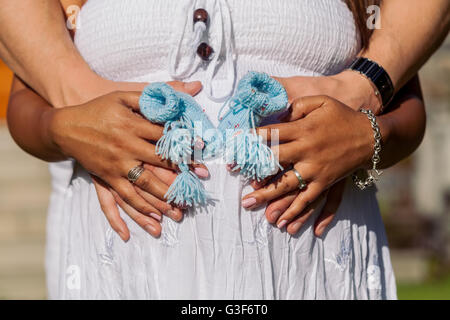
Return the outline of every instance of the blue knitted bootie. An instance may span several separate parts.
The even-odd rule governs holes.
[[[189,170],[189,164],[195,150],[200,156],[195,155],[198,162],[204,159],[204,150],[211,154],[216,153],[215,139],[205,140],[201,131],[215,128],[193,98],[186,94],[176,91],[170,86],[164,83],[152,83],[144,89],[139,101],[141,114],[153,123],[164,124],[163,136],[156,143],[156,152],[163,159],[167,159],[178,165],[180,172],[166,194],[167,201],[183,206],[202,205],[206,204],[208,197],[198,177]]]
[[[262,137],[256,134],[255,130],[264,118],[282,111],[287,107],[288,101],[287,93],[282,85],[277,81],[265,73],[249,72],[239,82],[236,92],[227,104],[230,109],[220,121],[219,130],[226,133],[225,139],[226,143],[224,154],[225,162],[230,165],[233,165],[233,171],[239,171],[245,178],[260,181],[273,174],[278,170],[282,168],[272,151],[264,142]]]

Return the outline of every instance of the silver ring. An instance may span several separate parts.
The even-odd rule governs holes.
[[[292,170],[296,176],[299,181],[299,186],[297,187],[301,190],[304,190],[302,189],[306,188],[307,184],[302,177],[298,171],[294,168]]]
[[[128,179],[131,183],[135,183],[145,170],[143,166],[142,165],[138,165],[130,170],[129,171],[127,175]]]

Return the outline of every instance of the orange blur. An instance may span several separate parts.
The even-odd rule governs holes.
[[[6,115],[6,110],[8,102],[12,80],[13,73],[12,75],[12,73],[0,59],[0,119],[4,119]]]

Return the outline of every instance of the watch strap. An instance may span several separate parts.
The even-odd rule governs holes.
[[[387,106],[392,99],[394,95],[394,87],[392,81],[390,77],[383,67],[382,67],[377,63],[367,58],[362,57],[358,57],[351,65],[349,69],[356,71],[368,78],[371,81],[378,91],[378,93],[381,97],[383,107]]]

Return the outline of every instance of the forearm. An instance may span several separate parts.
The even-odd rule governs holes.
[[[417,73],[420,68],[440,45],[448,34],[450,26],[450,0],[434,0],[430,1],[418,0],[386,0],[382,1],[381,12],[381,29],[375,29],[367,49],[362,52],[362,56],[369,58],[377,62],[385,68],[390,76],[396,89],[401,88],[405,84]]]
[[[56,106],[61,106],[71,104],[78,101],[71,101],[72,97],[78,96],[76,89],[79,81],[88,82],[96,77],[75,47],[66,26],[59,0],[0,0],[0,49],[0,56],[14,72],[44,98]],[[71,86],[65,86],[62,80],[70,78]]]
[[[24,85],[18,79],[14,79],[12,91],[8,107],[7,120],[9,130],[13,138],[20,147],[28,153],[45,161],[58,161],[67,159],[60,151],[52,141],[48,131],[50,116],[54,109],[42,98]]]
[[[398,92],[387,113],[377,118],[381,131],[383,140],[382,145],[380,168],[386,168],[391,166],[406,158],[415,151],[420,144],[424,135],[426,123],[426,115],[418,77],[415,77],[403,88]],[[371,168],[371,161],[367,166]]]

